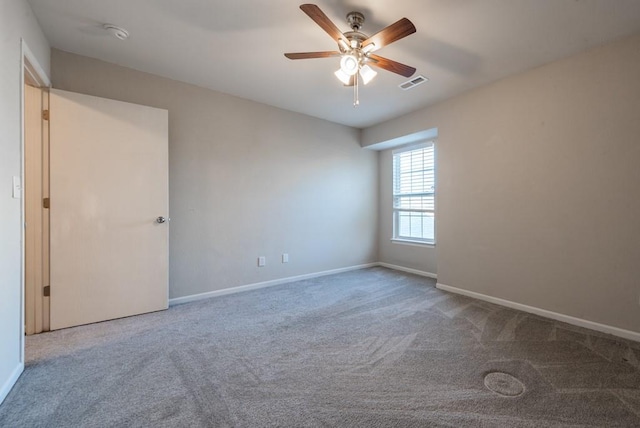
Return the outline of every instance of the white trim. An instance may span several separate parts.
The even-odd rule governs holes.
[[[384,141],[362,146],[364,148],[372,150],[380,151],[398,147],[426,140],[432,140],[438,138],[438,128],[432,128],[424,130]]]
[[[25,221],[26,213],[24,193],[25,179],[25,119],[24,115],[25,105],[25,95],[24,86],[25,84],[26,56],[28,48],[24,39],[21,39],[20,80],[20,164],[21,189],[20,210],[21,243],[20,284],[20,329],[18,334],[20,335],[20,351],[19,364],[24,366],[25,358],[25,296],[26,280],[25,276],[26,262],[25,256],[26,250]]]
[[[396,238],[391,238],[390,240],[393,244],[397,244],[413,246],[421,247],[425,248],[435,248],[435,243],[433,242],[419,241],[411,240]]]
[[[379,262],[378,265],[382,267],[414,274],[417,275],[437,279],[437,274],[429,272],[419,270],[405,267],[391,264],[382,262]]]
[[[397,155],[405,152],[410,151],[421,149],[430,146],[428,145],[433,145],[435,148],[435,139],[430,140],[422,140],[424,141],[410,143],[393,150],[391,155]]]
[[[219,296],[269,287],[282,284],[329,275],[378,266],[378,263],[368,263],[354,266],[330,270],[290,277],[239,286],[192,295],[169,299],[169,306],[186,303]]]
[[[42,67],[35,56],[29,48],[24,39],[21,39],[22,52],[23,64],[22,70],[26,70],[34,80],[38,82],[41,87],[51,87],[51,81]]]
[[[466,296],[526,312],[574,325],[609,334],[631,340],[640,342],[640,332],[636,332],[619,328],[555,312],[491,296],[447,285],[438,282],[435,286],[439,289]]]
[[[0,404],[2,403],[9,393],[17,381],[24,369],[24,364],[20,362],[14,370],[9,377],[5,382],[0,389]]]

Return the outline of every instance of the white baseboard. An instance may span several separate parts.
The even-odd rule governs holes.
[[[186,303],[209,298],[219,296],[269,287],[287,283],[329,275],[378,266],[378,262],[353,266],[318,272],[273,280],[239,286],[192,295],[169,299],[169,306]]]
[[[9,393],[15,384],[22,373],[24,369],[24,364],[20,362],[14,370],[6,381],[2,386],[0,390],[0,405],[2,403]]]
[[[577,326],[586,328],[613,335],[619,337],[640,342],[640,332],[636,332],[615,327],[555,312],[491,296],[447,285],[438,282],[435,286],[439,289],[485,301],[507,307],[538,315]]]
[[[387,263],[380,262],[376,265],[383,267],[391,269],[405,272],[410,273],[421,276],[437,279],[437,274],[433,273],[405,267],[391,264]]]
[[[530,313],[585,328],[640,342],[640,333],[590,321],[551,311],[475,292],[443,284],[437,282],[436,287],[443,290]],[[169,306],[191,302],[209,298],[274,286],[288,283],[356,270],[379,266],[431,278],[437,279],[437,274],[382,262],[371,263],[330,270],[245,285],[192,295],[169,299]],[[0,403],[4,397],[1,393],[7,394],[17,379],[22,370],[21,367],[13,382],[8,381],[0,393]]]

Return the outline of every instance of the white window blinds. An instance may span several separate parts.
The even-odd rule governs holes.
[[[393,151],[393,187],[394,239],[421,242],[435,244],[435,149],[433,141],[399,150]]]

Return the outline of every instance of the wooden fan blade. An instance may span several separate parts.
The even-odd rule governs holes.
[[[321,11],[319,7],[314,4],[304,4],[299,7],[304,12],[326,32],[337,42],[340,38],[346,39],[346,38],[336,25]]]
[[[374,61],[369,62],[370,65],[381,68],[406,77],[411,77],[416,71],[416,69],[412,67],[406,65],[374,54],[367,55]]]
[[[340,56],[342,53],[335,51],[324,51],[322,52],[311,52],[289,53],[285,53],[284,56],[292,60],[303,59],[324,58]]]
[[[362,43],[363,48],[372,43],[374,43],[374,47],[371,51],[377,50],[396,41],[416,32],[416,28],[410,20],[406,18],[403,18],[387,27],[370,37]]]

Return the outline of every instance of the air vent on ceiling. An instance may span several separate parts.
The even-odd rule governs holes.
[[[429,79],[421,75],[418,76],[413,78],[399,85],[399,87],[403,90],[408,90],[415,87],[416,86],[428,81]]]

